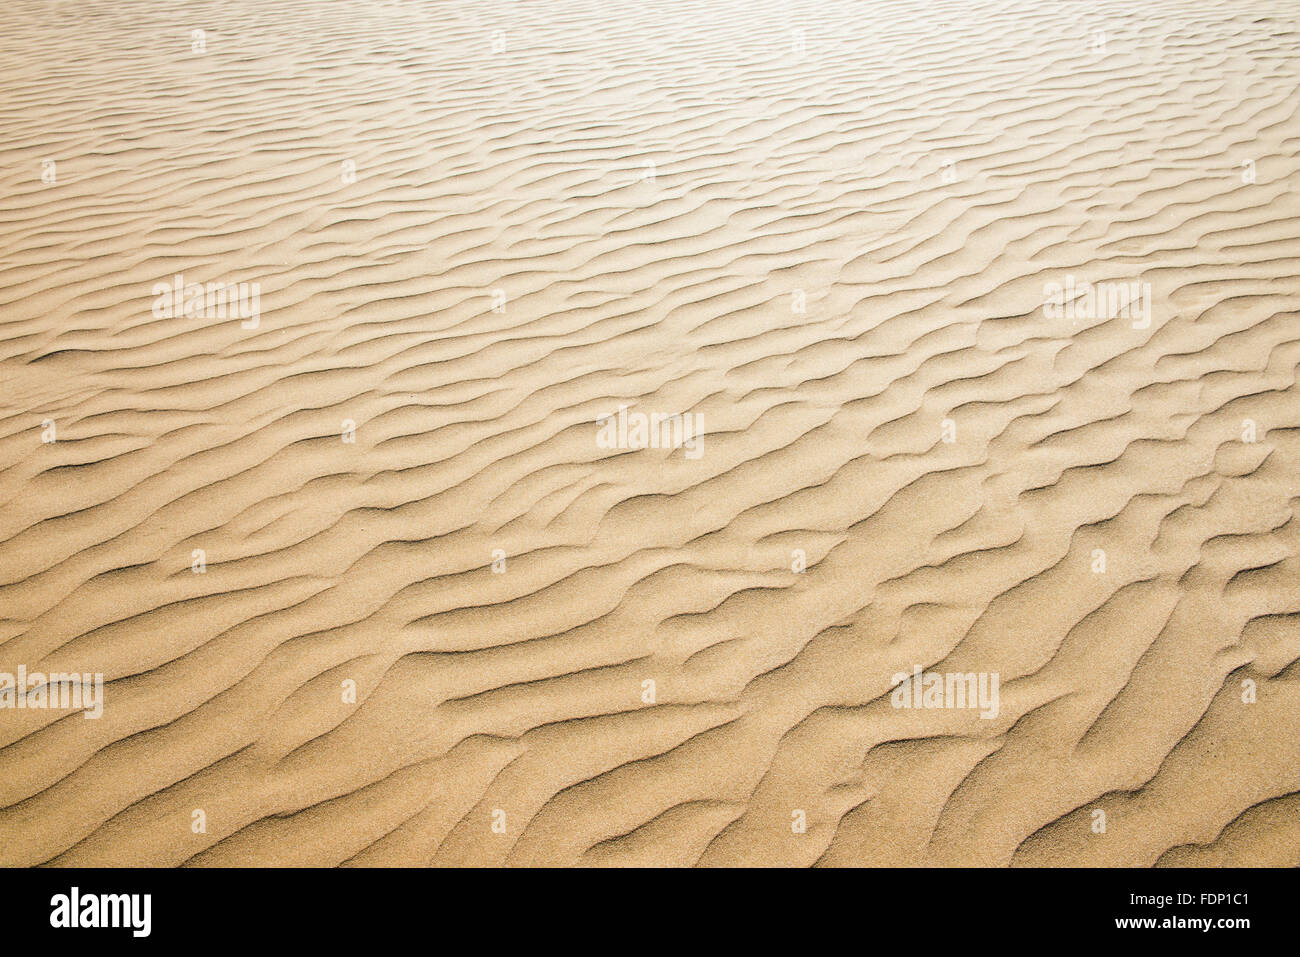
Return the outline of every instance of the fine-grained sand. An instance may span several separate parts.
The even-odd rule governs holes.
[[[957,2],[236,0],[5,0],[0,28],[0,671],[103,673],[103,717],[41,707],[0,709],[0,863],[11,865],[630,865],[1300,865],[1300,197],[1300,35],[1294,1]],[[900,707],[890,683],[917,668],[1000,679],[996,717],[962,707]],[[258,283],[258,318],[158,314],[155,284]],[[693,449],[602,443],[597,418],[620,408],[693,420],[703,432]],[[1049,288],[1089,283],[1149,290],[1149,315],[1052,314]]]

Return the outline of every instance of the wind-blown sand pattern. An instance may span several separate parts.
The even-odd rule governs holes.
[[[1300,387],[1300,35],[1294,2],[419,2],[8,2],[0,6],[0,376],[0,671],[104,673],[103,717],[62,710],[0,710],[0,863],[11,865],[1300,865]],[[891,678],[914,669],[1000,675],[999,713],[894,707]],[[1046,315],[1045,287],[1066,281],[1150,284],[1150,322]],[[700,416],[700,448],[600,448],[596,418],[619,408]],[[153,315],[155,283],[259,282],[261,319]]]

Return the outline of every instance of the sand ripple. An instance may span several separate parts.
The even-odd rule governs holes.
[[[1289,2],[626,2],[44,2],[0,4],[0,189],[0,668],[105,673],[104,716],[0,710],[0,864],[931,864],[1300,864],[1300,458],[1300,90],[1300,34]],[[890,676],[913,669],[1000,674],[1000,713],[894,708]],[[153,285],[174,276],[261,283],[261,322],[153,315]],[[622,405],[701,419],[704,451],[598,448],[595,418]],[[1066,279],[1150,284],[1151,320],[1046,317],[1044,287]]]

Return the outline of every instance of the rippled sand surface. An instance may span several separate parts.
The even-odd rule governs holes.
[[[0,710],[0,864],[112,865],[1083,865],[1300,864],[1300,278],[1300,35],[1294,2],[493,2],[6,2],[0,21],[0,671],[104,673],[103,717],[49,709]],[[890,682],[915,669],[999,676],[998,710],[896,707]],[[259,283],[259,319],[155,315],[155,283]],[[596,419],[618,410],[692,416],[704,432],[690,448],[602,447]],[[1048,315],[1044,290],[1068,282],[1146,284],[1150,316]]]

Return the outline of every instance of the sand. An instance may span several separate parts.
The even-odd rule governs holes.
[[[0,10],[0,672],[102,674],[102,716],[60,707],[0,708],[0,863],[8,865],[1300,865],[1300,316],[1300,35],[1294,2],[624,2],[9,1]],[[186,284],[246,283],[245,313],[202,300],[186,314]],[[956,703],[948,674],[998,682],[997,708]],[[651,413],[682,433],[641,431]]]

